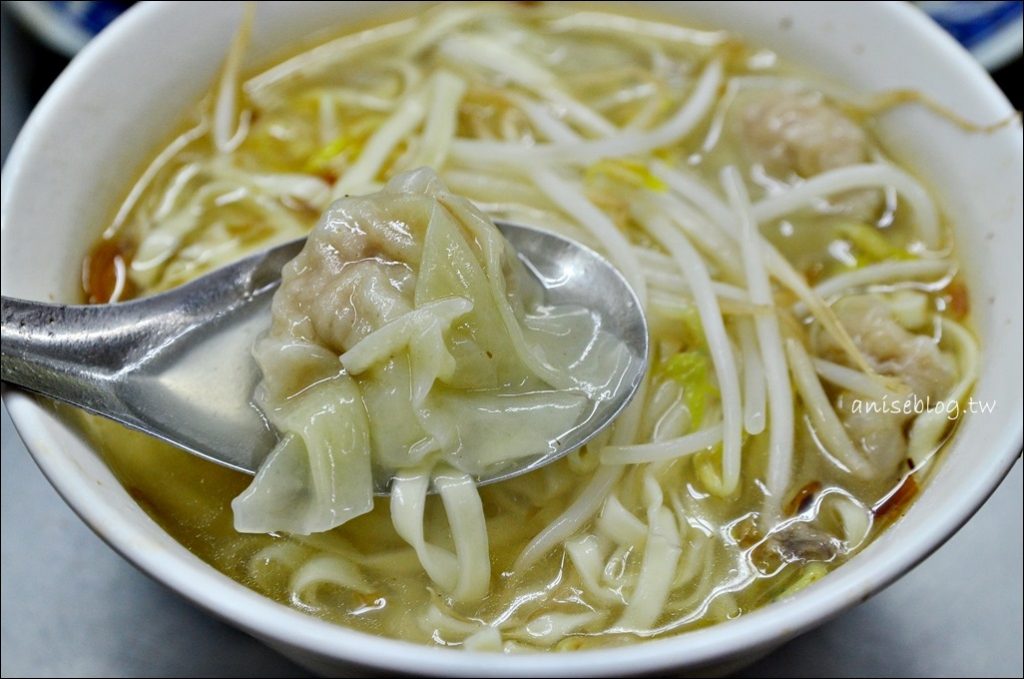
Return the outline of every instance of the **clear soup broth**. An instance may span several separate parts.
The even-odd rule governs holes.
[[[485,596],[459,601],[428,575],[416,550],[396,532],[388,501],[330,531],[306,535],[237,533],[230,503],[252,480],[107,421],[81,414],[82,423],[131,495],[174,538],[228,576],[285,605],[357,630],[428,644],[502,651],[575,649],[622,644],[716,624],[794,594],[851,558],[903,513],[918,492],[957,423],[948,411],[968,397],[978,353],[949,230],[929,193],[875,135],[876,118],[907,97],[861,97],[726,32],[547,3],[448,5],[309,46],[257,73],[239,73],[246,27],[228,53],[223,75],[129,192],[84,263],[83,293],[90,302],[117,301],[166,290],[249,253],[306,234],[334,199],[374,192],[399,172],[429,165],[450,188],[494,218],[547,228],[593,246],[617,265],[645,303],[652,348],[646,385],[610,432],[548,468],[480,489],[490,570]],[[428,497],[422,522],[427,542],[462,559],[464,549],[438,496]]]

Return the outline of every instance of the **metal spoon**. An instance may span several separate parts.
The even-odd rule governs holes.
[[[207,459],[252,474],[277,441],[274,432],[251,401],[260,373],[250,353],[254,341],[269,325],[271,298],[279,283],[282,266],[299,253],[306,240],[302,238],[246,258],[165,293],[117,305],[57,305],[2,297],[2,380],[123,423]],[[612,421],[633,396],[646,369],[648,342],[644,313],[632,289],[614,267],[598,254],[572,240],[524,226],[498,222],[498,227],[544,290],[547,304],[577,304],[598,313],[603,329],[622,340],[633,356],[614,396],[599,403],[589,418],[558,439],[558,447],[477,480],[480,485],[509,478],[549,463],[584,444]],[[385,493],[391,479],[375,479],[377,493]]]

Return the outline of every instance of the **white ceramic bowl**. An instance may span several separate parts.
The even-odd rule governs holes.
[[[624,675],[676,668],[722,671],[737,666],[870,596],[920,561],[958,529],[989,496],[1020,452],[1022,429],[1022,138],[1019,124],[990,134],[969,134],[912,106],[886,117],[887,140],[934,188],[953,221],[986,358],[974,397],[997,405],[992,413],[967,418],[931,483],[906,516],[850,562],[793,598],[712,628],[618,649],[509,657],[442,650],[370,636],[314,619],[266,599],[215,571],[170,538],[136,505],[89,446],[51,412],[23,393],[9,391],[4,395],[13,420],[44,473],[74,510],[108,543],[143,570],[212,613],[244,629],[311,669],[337,674],[357,664],[404,672],[466,676]],[[147,3],[131,10],[79,55],[46,95],[22,131],[4,170],[2,201],[2,294],[41,300],[75,300],[82,255],[140,168],[209,84],[217,71],[241,11],[237,3]],[[964,50],[906,3],[651,3],[659,12],[709,26],[725,27],[861,90],[914,86],[976,122],[997,121],[1012,113],[1008,102]],[[261,2],[250,56],[255,64],[309,32],[395,10],[384,3]]]

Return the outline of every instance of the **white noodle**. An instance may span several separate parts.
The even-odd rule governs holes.
[[[217,150],[221,153],[232,153],[244,139],[247,131],[238,111],[239,85],[239,75],[250,37],[255,9],[254,4],[245,4],[241,23],[227,55],[219,83],[213,113],[213,123],[212,136]]]
[[[524,632],[534,643],[551,644],[601,619],[605,614],[595,611],[574,614],[553,612],[541,614],[530,620],[523,628]]]
[[[811,421],[819,438],[828,451],[833,455],[853,474],[862,478],[870,478],[874,473],[873,467],[851,440],[822,387],[816,375],[810,358],[800,343],[793,339],[787,339],[786,346],[795,384]]]
[[[426,17],[430,19],[429,23],[419,26],[413,35],[406,41],[402,48],[403,54],[408,57],[414,57],[435,44],[444,36],[489,13],[493,12],[498,7],[485,5],[468,6],[450,5],[443,5],[438,8],[428,11]]]
[[[339,137],[339,130],[334,102],[328,94],[321,94],[318,98],[318,111],[319,133],[320,143],[326,145]]]
[[[702,581],[708,580],[707,571],[711,565],[710,559],[713,554],[713,548],[710,538],[699,531],[689,531],[690,538],[684,548],[672,585],[674,589],[682,588],[693,582],[695,578],[699,575]],[[701,596],[700,589],[690,596]],[[687,524],[680,522],[681,527]],[[677,522],[680,516],[677,512]]]
[[[336,200],[351,194],[365,192],[375,180],[388,156],[394,148],[406,138],[422,121],[426,112],[421,93],[407,96],[392,115],[377,129],[367,142],[358,158],[333,187],[332,197]]]
[[[646,267],[645,277],[651,287],[668,292],[680,293],[689,289],[684,278],[676,272],[667,272],[663,270],[651,267]],[[643,259],[641,256],[637,259]]]
[[[158,222],[164,219],[172,213],[185,189],[190,183],[204,168],[200,163],[194,162],[185,165],[176,172],[168,184],[153,215],[153,221]]]
[[[440,170],[446,159],[456,129],[459,105],[467,87],[466,82],[461,78],[447,71],[435,72],[430,85],[430,105],[420,144],[411,163],[412,167],[428,166]]]
[[[624,85],[621,89],[596,99],[593,104],[594,108],[600,111],[605,111],[626,104],[644,101],[644,107],[641,112],[633,116],[625,126],[626,129],[646,127],[645,122],[649,122],[651,117],[660,111],[662,101],[654,96],[660,92],[659,82],[647,73],[642,76],[638,76],[647,78],[647,82],[631,85]],[[653,102],[655,111],[647,111]]]
[[[877,284],[924,280],[935,278],[945,279],[955,271],[955,264],[947,260],[922,259],[906,261],[887,261],[869,265],[862,268],[837,274],[820,283],[814,287],[815,293],[825,299],[845,293],[851,290]]]
[[[709,47],[721,44],[729,35],[723,31],[707,31],[626,16],[594,11],[581,11],[559,18],[549,23],[553,30],[584,30],[610,32],[628,36],[642,36],[671,43],[684,44],[692,44]]]
[[[247,572],[250,578],[257,581],[262,580],[267,565],[276,563],[285,568],[295,570],[308,557],[309,551],[300,544],[294,542],[278,540],[261,549],[250,558],[247,567]]]
[[[626,545],[641,546],[646,538],[646,525],[622,505],[616,494],[612,493],[606,500],[596,522],[596,529],[619,545]]]
[[[203,136],[209,131],[209,121],[205,116],[200,122],[177,137],[165,148],[158,155],[146,168],[137,182],[133,185],[124,201],[120,206],[111,224],[104,232],[103,237],[108,239],[113,237],[123,226],[129,216],[136,206],[139,199],[149,186],[160,171],[174,158],[189,145]]]
[[[787,363],[777,316],[773,313],[755,316],[754,322],[764,370],[768,401],[769,431],[768,466],[766,482],[768,507],[765,514],[771,515],[776,512],[790,482],[794,436],[794,420],[791,385],[786,367]],[[741,249],[749,294],[754,303],[774,307],[774,301],[761,247],[763,241],[751,216],[745,187],[737,170],[731,166],[722,171],[722,181],[741,228]]]
[[[869,362],[854,342],[831,308],[808,286],[803,276],[797,272],[785,257],[766,240],[761,237],[759,244],[765,255],[765,265],[779,282],[795,294],[805,303],[815,317],[855,364],[859,368],[879,380]]]
[[[545,106],[524,96],[514,94],[510,97],[523,112],[534,127],[551,142],[573,142],[579,140],[580,136],[562,120],[549,112]]]
[[[601,464],[636,464],[666,461],[679,458],[709,449],[722,441],[723,429],[721,424],[716,424],[702,430],[676,438],[648,443],[620,446],[608,446],[601,451]]]
[[[617,418],[612,433],[608,440],[610,445],[623,445],[636,442],[643,419],[644,410],[643,406],[646,402],[650,384],[650,376],[651,372],[650,368],[636,391],[633,400]]]
[[[158,221],[154,221],[151,229],[143,235],[131,263],[130,275],[137,284],[150,286],[162,285],[161,273],[166,263],[173,257],[178,256],[169,266],[187,267],[192,264],[214,265],[218,263],[226,264],[250,251],[268,247],[304,235],[308,231],[292,212],[282,206],[281,202],[228,178],[209,180],[198,188],[185,205]],[[277,225],[275,231],[264,240],[251,242],[245,247],[221,225],[207,226],[202,239],[183,249],[179,249],[185,239],[202,225],[201,219],[210,203],[221,205],[229,202],[245,206],[263,214]],[[193,270],[194,274],[205,269]]]
[[[763,254],[765,267],[778,282],[796,295],[807,307],[859,368],[873,375],[872,368],[824,300],[808,286],[805,279],[775,247],[758,233],[758,245]],[[719,228],[738,244],[742,233],[736,217],[713,192],[698,181],[679,171],[656,162],[655,169],[660,178],[681,196],[691,198]],[[716,245],[719,250],[724,246]]]
[[[647,435],[652,436],[651,432],[656,428],[659,421],[671,410],[677,406],[682,406],[680,396],[681,390],[678,384],[671,380],[663,380],[649,396],[646,401],[641,426],[642,431]]]
[[[844,494],[836,493],[828,493],[822,501],[823,506],[831,498],[836,498],[831,504],[841,523],[847,550],[852,551],[861,545],[868,536],[873,522],[873,515],[871,511],[854,499]]]
[[[425,571],[434,582],[443,589],[450,592],[455,590],[459,580],[458,565],[455,555],[444,549],[426,542],[424,531],[424,515],[426,495],[430,480],[427,473],[398,475],[392,482],[390,502],[392,520],[396,531],[415,551]]]
[[[533,180],[538,189],[547,195],[549,199],[577,221],[581,227],[592,232],[601,245],[607,255],[618,268],[631,286],[640,301],[642,307],[646,307],[647,290],[645,278],[636,256],[625,236],[606,214],[591,203],[575,185],[559,176],[556,172],[544,167],[537,167],[532,174]]]
[[[423,341],[422,333],[425,326],[430,325],[450,326],[453,321],[471,311],[474,303],[467,299],[454,297],[429,302],[379,327],[340,355],[339,360],[349,373],[355,375],[361,374],[374,365],[380,363],[406,348],[409,343],[414,340]],[[454,358],[447,354],[448,364],[446,368],[449,373],[455,369]]]
[[[757,342],[756,329],[748,319],[740,319],[737,323],[737,328],[743,360],[743,373],[744,385],[743,392],[744,414],[744,427],[748,434],[755,435],[759,434],[764,430],[766,422],[765,412],[766,406],[766,397],[765,374],[760,349]]]
[[[643,206],[637,206],[642,225],[674,258],[688,283],[698,310],[717,379],[723,409],[722,436],[723,444],[722,467],[722,486],[725,494],[731,493],[738,485],[742,442],[742,406],[735,358],[724,325],[720,308],[714,293],[710,277],[702,259],[684,235],[670,225],[658,211],[646,211]]]
[[[942,237],[938,215],[926,190],[909,174],[891,165],[882,163],[873,163],[847,166],[826,171],[804,181],[786,192],[763,199],[752,207],[753,216],[759,223],[768,222],[810,205],[822,197],[856,189],[892,187],[909,203],[914,213],[916,224],[925,245],[934,250],[942,246]]]
[[[736,216],[725,202],[714,191],[709,185],[682,168],[673,168],[661,161],[654,161],[651,166],[655,174],[671,188],[678,196],[692,204],[721,229],[736,239]]]
[[[455,64],[471,63],[499,73],[513,82],[527,88],[551,101],[564,110],[565,116],[593,134],[604,136],[616,135],[617,129],[598,113],[559,89],[558,78],[545,68],[495,36],[471,35],[455,35],[444,40],[439,51]]]
[[[623,603],[621,596],[603,584],[602,579],[606,556],[611,546],[604,540],[592,534],[571,538],[565,542],[565,550],[574,568],[579,575],[588,597],[592,597],[605,606]]]
[[[322,178],[309,174],[276,172],[253,172],[238,168],[229,157],[216,157],[205,163],[202,169],[212,177],[206,181],[223,180],[238,187],[250,189],[257,194],[262,193],[279,200],[283,205],[290,199],[299,201],[318,210],[326,209],[330,201],[330,186]]]
[[[645,276],[652,289],[659,289],[666,292],[675,293],[689,292],[689,288],[685,279],[679,272],[678,266],[671,257],[644,247],[634,247],[638,260],[646,272]],[[712,285],[715,295],[722,299],[751,304],[747,291],[741,287],[713,280]]]
[[[683,435],[691,426],[692,416],[682,399],[673,403],[664,412],[654,425],[651,437],[654,442],[659,442],[674,439]]]
[[[454,142],[452,152],[454,157],[464,162],[491,164],[497,162],[532,165],[538,162],[554,161],[575,164],[590,164],[603,158],[642,154],[668,145],[686,136],[706,117],[714,102],[723,74],[722,62],[714,60],[704,69],[687,101],[672,118],[650,132],[625,132],[603,139],[572,142],[538,144],[531,146],[507,143],[458,139]]]
[[[476,621],[468,621],[457,617],[452,613],[441,609],[437,602],[431,602],[421,620],[421,626],[429,633],[441,632],[461,636],[468,636],[486,631],[488,628]]]
[[[666,254],[648,247],[634,245],[633,249],[636,253],[638,258],[644,265],[647,269],[655,269],[678,276],[678,269],[673,259]],[[683,282],[683,279],[679,275],[678,281]]]
[[[490,584],[490,556],[484,511],[474,480],[468,474],[444,472],[435,476],[435,484],[443,502],[456,552],[458,573],[458,583],[451,595],[460,601],[478,601],[486,595]]]
[[[473,200],[479,207],[481,202],[502,202],[517,203],[539,210],[554,207],[547,195],[536,188],[533,182],[526,178],[521,179],[510,173],[495,174],[484,171],[469,171],[462,169],[446,169],[443,175],[445,182],[452,192],[464,195]]]
[[[895,391],[885,388],[865,374],[849,367],[819,358],[812,358],[812,364],[818,375],[827,381],[846,390],[874,399],[885,400],[898,400],[906,396]]]
[[[941,403],[917,416],[910,430],[908,438],[908,456],[916,467],[922,466],[939,443],[941,438],[952,422],[951,412],[962,414],[959,404],[967,395],[978,376],[979,348],[976,340],[963,326],[945,317],[937,317],[941,328],[943,342],[951,344],[956,351],[959,373],[959,379],[947,394]]]
[[[462,642],[463,646],[466,650],[477,652],[500,652],[502,649],[502,635],[499,629],[490,627],[486,627],[467,636]]]
[[[599,113],[572,97],[554,88],[543,93],[557,106],[564,110],[566,118],[574,122],[582,129],[598,137],[610,138],[619,134],[619,130]]]
[[[513,567],[516,571],[523,572],[538,561],[558,545],[574,534],[596,513],[611,490],[622,474],[622,467],[614,466],[602,466],[594,474],[581,493],[563,513],[536,535],[517,558]]]
[[[440,44],[439,52],[455,65],[471,64],[496,73],[512,82],[539,93],[556,86],[559,79],[545,68],[509,45],[499,41],[500,37],[493,35],[469,34],[456,34],[446,37]]]
[[[397,99],[380,96],[352,89],[340,88],[325,88],[320,95],[322,99],[341,106],[375,112],[388,112],[393,110],[397,103]],[[327,143],[338,137],[337,132],[334,137],[329,137],[323,141]]]
[[[641,569],[625,610],[615,626],[618,630],[649,630],[661,614],[669,595],[681,554],[679,530],[672,511],[662,505],[660,490],[656,481],[649,477],[645,480],[656,489],[657,503],[652,502],[648,509],[648,534]]]
[[[408,35],[418,28],[419,23],[417,19],[402,20],[341,37],[302,53],[252,77],[244,85],[245,91],[254,98],[272,86],[303,73],[308,74],[322,67],[357,57],[370,48],[377,47],[387,41],[393,41]]]
[[[294,572],[289,583],[289,589],[294,597],[307,606],[319,607],[323,605],[318,596],[320,589],[326,586],[338,587],[366,595],[373,591],[363,577],[357,566],[345,558],[334,555],[319,555],[308,560]]]

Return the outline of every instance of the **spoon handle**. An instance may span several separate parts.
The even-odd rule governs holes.
[[[269,314],[270,297],[280,278],[281,267],[303,247],[303,238],[249,256],[170,291],[117,304],[83,305],[50,304],[2,297],[2,381],[107,417],[234,468],[252,473],[275,442],[273,436],[250,402],[256,379],[250,351]]]
[[[0,331],[0,369],[2,380],[55,399],[100,412],[119,412],[124,408],[106,383],[124,362],[127,349],[125,323],[106,306],[81,306],[41,303],[6,297],[2,298],[2,327]]]

